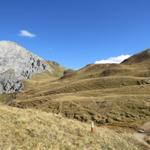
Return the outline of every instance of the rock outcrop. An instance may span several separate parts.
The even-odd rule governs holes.
[[[0,92],[2,93],[6,92],[4,93],[10,93],[21,90],[23,88],[23,84],[20,79],[19,81],[15,75],[15,74],[14,70],[10,70],[12,69],[9,70],[5,72],[0,74]]]
[[[22,89],[23,87],[23,85],[21,81],[22,80],[31,78],[32,75],[38,73],[45,71],[53,72],[51,71],[53,71],[51,67],[41,58],[33,54],[24,48],[18,45],[17,43],[8,41],[0,41],[0,93],[8,93],[18,91]]]

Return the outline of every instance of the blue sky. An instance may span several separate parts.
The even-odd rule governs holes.
[[[39,55],[47,60],[54,60],[67,67],[74,68],[79,68],[87,64],[100,60],[115,56],[125,55],[129,54],[130,55],[140,51],[146,48],[150,47],[150,0],[0,0],[0,40],[11,40],[17,42],[26,48]]]

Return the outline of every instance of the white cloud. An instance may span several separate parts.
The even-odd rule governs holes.
[[[119,64],[120,63],[124,60],[130,57],[130,55],[122,55],[115,57],[111,57],[107,59],[96,61],[95,64],[102,64],[111,63],[115,63]]]
[[[26,30],[22,30],[19,32],[19,36],[32,38],[36,37],[36,35]]]

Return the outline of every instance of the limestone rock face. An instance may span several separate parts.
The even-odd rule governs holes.
[[[34,74],[39,73],[45,71],[53,72],[52,68],[41,58],[33,54],[24,48],[18,45],[17,43],[8,41],[0,41],[0,93],[4,93],[4,92],[8,93],[18,91],[23,87],[21,80],[28,79]]]
[[[15,72],[12,70],[8,70],[5,72],[0,74],[0,92],[3,93],[10,93],[18,91],[22,89],[23,88],[23,84],[20,79],[19,81],[15,75]]]

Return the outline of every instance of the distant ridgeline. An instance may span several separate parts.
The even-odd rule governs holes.
[[[51,74],[53,71],[53,69],[41,58],[33,54],[24,48],[18,45],[17,43],[8,41],[0,41],[0,93],[11,93],[17,91],[19,91],[23,88],[23,84],[21,80],[28,79],[34,74],[39,73],[46,71],[49,71]]]

